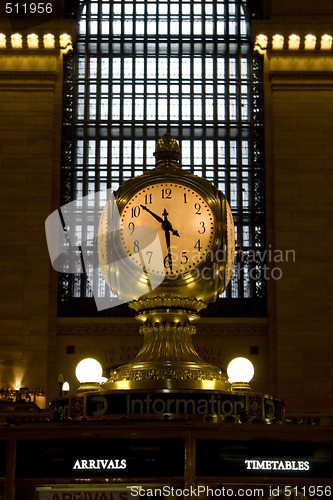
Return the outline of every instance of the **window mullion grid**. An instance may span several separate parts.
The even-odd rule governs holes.
[[[179,70],[178,93],[178,111],[179,121],[182,122],[182,92],[183,78],[182,73],[183,49],[183,43],[181,35],[181,25],[179,20],[179,33],[178,37],[179,59]],[[179,143],[181,147],[183,140],[184,133],[183,135],[183,133],[184,127],[180,125],[179,130]]]
[[[236,15],[237,31],[236,35],[237,39],[237,47],[238,63],[236,66],[236,107],[237,115],[236,113],[237,127],[237,157],[236,161],[237,171],[237,194],[238,216],[239,234],[241,234],[242,246],[242,250],[247,250],[247,246],[244,245],[244,224],[243,201],[243,178],[241,154],[242,150],[242,146],[243,128],[241,106],[242,106],[241,95],[241,37],[240,16],[241,14],[240,9],[240,5],[236,2]],[[246,286],[250,286],[250,297],[253,297],[253,280],[249,280]],[[245,294],[244,285],[244,274],[241,282],[243,283],[243,298]],[[250,246],[251,242],[249,242]]]
[[[112,73],[112,59],[113,58],[109,57],[109,61],[108,67],[109,65],[108,78],[108,107],[107,130],[107,163],[106,167],[107,172],[106,183],[107,188],[110,189],[112,182],[112,170],[109,165],[112,165],[112,140],[111,125],[113,121],[112,111],[113,99],[114,98],[113,85],[114,83]],[[111,42],[110,40],[111,47],[112,49],[113,41],[113,37]]]
[[[91,32],[91,26],[90,21],[92,16],[91,13],[91,4],[88,0],[86,3],[86,39],[90,40],[91,35],[90,30]]]
[[[88,44],[86,44],[85,49],[85,67],[84,90],[84,108],[82,130],[83,128],[83,153],[82,176],[82,190],[81,195],[84,196],[84,191],[86,172],[88,161],[88,136],[87,132],[89,116],[89,87],[90,79],[89,70],[90,62]]]
[[[220,123],[218,117],[218,94],[217,65],[218,45],[217,38],[215,34],[213,42],[213,118],[214,142],[215,146],[214,153],[214,175],[215,185],[218,186],[219,184],[219,168],[220,170],[219,161],[218,147],[219,135],[219,129]],[[206,65],[205,68],[205,86],[207,82],[206,75]],[[212,7],[215,8],[215,2]],[[216,23],[214,27],[214,31],[216,27]],[[216,17],[216,11],[215,14]]]
[[[226,152],[226,195],[227,199],[231,200],[231,177],[230,173],[231,167],[231,157],[230,153],[231,141],[231,133],[232,123],[230,103],[230,86],[231,82],[230,75],[230,45],[229,42],[226,46],[225,73],[225,95],[227,127],[226,128],[226,145],[227,143]],[[238,271],[238,279],[233,281],[230,285],[237,288],[237,297],[243,299],[244,297],[244,270],[242,264]],[[240,219],[239,203],[237,207],[234,211],[235,220],[237,227],[238,244],[242,249],[243,243],[243,230]],[[226,29],[225,36],[226,40],[230,40],[229,25],[230,20],[229,11],[229,5],[228,2],[225,6],[225,23]]]
[[[135,35],[133,35],[132,42],[132,54],[131,52],[132,60],[132,103],[131,126],[131,177],[134,177],[136,174],[136,157],[135,152],[136,136],[135,131],[136,133],[136,98],[137,100],[136,93],[136,73],[135,62],[136,52]],[[135,17],[133,17],[133,33],[135,29]]]
[[[148,55],[147,40],[145,36],[144,45],[144,60],[143,65],[144,63],[143,76],[143,91],[144,89],[143,98],[143,104],[144,108],[143,113],[143,138],[142,136],[143,142],[143,168],[145,172],[147,169],[147,139],[148,117],[147,100],[148,94],[147,89],[148,81],[147,83],[148,73],[148,66],[147,59]],[[147,19],[146,21],[147,16],[145,16],[145,32],[146,34],[146,29]]]
[[[95,140],[95,167],[94,192],[99,193],[101,189],[100,181],[101,171],[101,157],[100,153],[101,141],[100,133],[101,127],[101,111],[102,107],[101,96],[102,74],[101,40],[101,36],[99,36],[97,42],[97,71],[96,94],[96,120],[95,129],[96,133]],[[98,256],[94,251],[92,255],[93,263],[93,286],[97,283],[99,278],[98,274],[99,270],[98,261]],[[94,232],[98,231],[99,220],[102,207],[99,205],[98,210],[94,209],[93,212],[93,219],[91,222],[94,228]],[[102,16],[101,7],[99,4],[99,25],[101,30],[101,20]],[[98,193],[95,199],[100,203],[100,196]],[[94,286],[97,294],[98,287]]]
[[[156,96],[155,107],[155,135],[156,139],[160,135],[159,130],[159,96],[160,98],[159,91],[159,82],[158,75],[159,71],[158,70],[159,51],[158,40],[156,36],[155,41],[155,70],[156,74],[155,89]]]
[[[202,44],[204,45],[206,37],[205,26],[206,17],[205,6],[205,1],[203,0],[201,0],[201,30]]]
[[[201,94],[200,92],[201,100],[201,116],[202,138],[201,148],[202,150],[202,176],[206,178],[207,155],[206,157],[207,151],[207,122],[205,104],[206,100],[205,71],[205,65],[204,63],[206,55],[206,47],[202,39],[202,49],[203,53],[201,58],[199,59],[201,66]],[[202,13],[204,6],[202,1],[202,3]]]
[[[72,161],[70,161],[70,177],[71,181],[69,186],[68,186],[70,191],[69,195],[69,199],[66,198],[66,202],[71,201],[75,199],[76,183],[76,173],[77,143],[78,132],[77,130],[79,127],[77,123],[73,119],[72,124],[72,146],[71,144],[72,152]],[[79,78],[78,71],[78,65],[74,58],[74,69],[73,82],[73,117],[77,116],[78,110],[78,94],[79,96],[78,87]],[[62,199],[63,201],[63,193],[61,193]],[[78,58],[76,53],[76,60]],[[85,69],[86,72],[86,66]],[[84,154],[84,152],[81,153]]]
[[[230,151],[231,141],[231,125],[230,102],[230,61],[229,52],[230,48],[229,43],[225,43],[224,62],[224,72],[223,70],[224,79],[222,83],[224,88],[224,122],[225,132],[223,136],[225,139],[225,165],[224,169],[225,187],[225,193],[227,200],[231,201],[231,183],[230,179],[231,159]],[[224,1],[225,28],[225,32],[221,40],[227,41],[229,37],[229,19],[228,2]],[[235,280],[231,280],[231,283],[226,292],[227,297],[231,299],[234,297],[232,288],[236,287],[237,289],[236,297],[240,298],[239,281],[238,279],[235,286]],[[218,45],[217,47],[217,54],[219,54]]]
[[[83,139],[83,157],[81,185],[81,198],[87,194],[87,171],[89,163],[89,137],[88,132],[90,97],[90,91],[89,93],[91,78],[90,71],[91,65],[89,49],[89,43],[86,43],[85,48],[85,75],[84,86],[85,90],[84,105]],[[82,297],[86,297],[87,278],[85,274],[77,274],[73,276],[73,285],[74,297],[75,295],[76,281],[79,285],[80,290],[79,295]],[[83,221],[81,221],[82,238],[84,233]],[[82,251],[80,246],[80,258],[82,262]],[[76,168],[76,173],[79,173],[78,168]]]
[[[95,173],[95,192],[100,192],[100,171],[101,167],[100,158],[100,134],[101,112],[101,60],[100,41],[100,37],[97,41],[97,70],[96,93],[96,108],[95,141],[95,166],[96,164]]]
[[[194,173],[195,163],[194,157],[195,151],[194,138],[195,134],[194,134],[196,122],[195,112],[194,85],[194,74],[195,70],[194,57],[194,40],[193,35],[190,44],[190,97],[191,97],[190,102],[190,135],[191,139],[190,144],[190,164],[191,172]],[[193,9],[191,9],[191,28],[193,34]]]
[[[171,81],[171,56],[170,39],[169,36],[166,42],[167,44],[167,83],[166,81],[167,92],[166,96],[167,102],[167,132],[171,134],[171,98],[170,100],[171,95],[170,91]]]
[[[190,31],[191,37],[189,41],[190,45],[190,96],[189,94],[190,102],[190,166],[192,174],[195,168],[195,161],[194,157],[195,153],[194,136],[196,121],[195,105],[194,92],[194,76],[195,72],[194,55],[195,51],[194,50],[195,39],[194,30],[194,3],[192,2],[188,5],[190,5]]]
[[[201,118],[196,111],[195,103],[194,84],[198,81],[195,77],[195,17],[194,6],[190,5],[190,17],[191,37],[184,33],[182,37],[182,15],[179,16],[179,35],[171,35],[171,17],[169,3],[168,28],[168,49],[167,53],[168,65],[166,82],[167,86],[167,93],[160,94],[158,87],[158,76],[155,81],[156,89],[156,98],[155,135],[157,140],[165,126],[165,121],[159,121],[158,107],[159,97],[166,98],[167,102],[167,120],[169,124],[168,129],[182,143],[183,139],[190,140],[190,147],[191,169],[195,168],[196,140],[201,140],[203,175],[206,175],[207,139],[212,139],[209,129],[213,126],[214,138],[214,178],[216,183],[221,182],[222,177],[225,184],[225,193],[228,199],[232,199],[231,184],[236,182],[237,186],[232,186],[233,191],[237,189],[237,202],[234,206],[233,210],[238,228],[238,240],[243,246],[243,222],[250,225],[250,244],[255,248],[263,243],[263,235],[256,235],[256,226],[262,228],[262,196],[257,194],[261,188],[261,161],[253,147],[254,141],[260,142],[254,129],[253,114],[256,110],[251,109],[255,98],[253,90],[253,79],[250,83],[248,90],[244,98],[248,107],[251,123],[247,122],[247,114],[242,113],[242,91],[241,78],[243,74],[241,70],[241,32],[240,28],[242,4],[236,2],[236,18],[233,11],[229,10],[229,0],[217,0],[213,5],[213,18],[215,19],[213,37],[215,54],[213,63],[214,81],[208,80],[205,68],[206,49],[202,58],[201,105]],[[102,115],[101,99],[108,93],[107,142],[107,152],[108,164],[112,167],[107,169],[107,187],[113,184],[112,164],[114,164],[112,141],[114,137],[111,125],[118,126],[118,118],[114,121],[112,113],[113,108],[114,90],[111,86],[114,82],[112,71],[109,75],[110,81],[109,90],[102,95],[100,57],[101,45],[98,45],[97,60],[97,68],[96,95],[90,95],[92,81],[91,77],[95,78],[95,74],[87,72],[96,70],[95,61],[91,65],[91,55],[88,46],[91,39],[95,43],[94,26],[90,21],[96,23],[96,14],[91,15],[93,9],[89,0],[86,3],[87,12],[84,19],[86,26],[86,40],[84,90],[84,102],[83,109],[84,119],[82,123],[83,137],[83,155],[82,164],[75,165],[73,173],[78,182],[82,182],[83,196],[89,191],[88,181],[95,181],[95,190],[99,190],[100,183],[105,180],[101,168],[101,139],[105,139],[101,129],[97,126]],[[124,167],[131,170],[131,175],[136,175],[135,136],[137,120],[140,119],[141,111],[136,115],[135,68],[135,28],[132,40],[132,113],[131,120],[127,119],[122,107],[120,108],[119,125],[119,133],[116,138],[120,149],[119,155],[120,183],[124,180]],[[171,83],[176,83],[172,78],[170,62],[175,55],[172,51],[171,40],[178,38],[179,48],[180,73],[178,88],[179,123],[184,123],[179,128],[178,135],[172,124],[176,122],[172,117],[172,99],[178,95],[171,91]],[[151,139],[151,132],[148,128],[148,73],[149,69],[147,65],[148,46],[145,44],[144,56],[145,60],[143,94],[144,107],[143,132],[138,135],[139,139],[143,141],[143,154],[146,159],[147,139]],[[122,16],[117,15],[121,24],[121,36],[114,36],[122,43],[120,57],[121,63],[120,86],[120,103],[124,104],[126,78],[125,72],[125,48],[123,44],[125,33],[125,2],[122,2]],[[236,80],[230,83],[229,78],[231,74],[230,60],[236,57],[228,44],[228,39],[233,31],[229,30],[229,21],[236,22],[238,26],[237,36],[232,35],[232,42],[238,43],[238,72]],[[244,127],[250,126],[251,137],[249,141],[251,145],[249,153],[249,178],[241,169],[243,151]],[[184,54],[183,45],[180,46],[181,41],[190,42],[190,79],[183,80],[181,69],[183,57],[188,61],[188,53]],[[221,35],[217,31],[217,3],[225,5],[225,32],[221,30]],[[213,121],[207,113],[205,102],[208,97],[206,83],[213,84]],[[190,110],[190,123],[187,117],[183,119],[182,114],[183,109],[188,112],[188,108],[182,106],[183,97],[182,88],[183,83],[190,86],[190,95],[184,93],[184,98],[191,101]],[[131,130],[132,142],[132,161],[130,166],[124,156],[124,139],[128,139],[128,131]],[[219,178],[219,146],[221,140],[225,141],[225,166],[221,165],[221,171],[226,170]],[[243,182],[249,183],[250,205],[243,207],[242,201],[243,195]],[[102,2],[98,0],[98,14],[97,19],[99,42],[102,31],[103,16],[101,11]],[[96,165],[95,178],[89,176],[91,171],[93,155],[93,149],[89,149],[89,141],[95,140],[95,160]],[[159,43],[163,41],[157,34],[155,38],[156,53],[150,56],[155,60],[156,71],[158,75]],[[96,117],[89,112],[90,102],[90,97],[96,98]],[[237,116],[231,115],[230,96],[235,99]],[[217,71],[217,61],[218,57],[225,66],[225,75]],[[202,0],[202,34],[206,31],[204,4]],[[227,47],[226,53],[221,53],[218,42],[225,42]],[[236,154],[231,154],[230,145],[231,139],[237,147]],[[218,83],[225,85],[225,94],[218,93]],[[195,136],[197,128],[195,125],[201,125],[202,133],[200,138]],[[76,135],[81,141],[80,122],[76,126]],[[221,114],[219,114],[219,96],[226,100],[222,105]],[[148,18],[145,14],[145,41],[148,34],[147,29]],[[90,128],[93,124],[96,131],[95,137],[91,137]],[[244,293],[240,284],[238,297],[244,298]],[[231,175],[231,167],[237,169],[236,177]],[[252,290],[251,295],[255,297],[255,285],[251,284]],[[230,86],[236,84],[236,94]],[[112,26],[112,12],[110,18],[110,33]],[[149,40],[153,42],[153,36],[149,35]],[[147,15],[147,0],[144,0],[146,9]],[[222,117],[224,107],[226,116]],[[219,14],[220,22],[222,14],[222,10]],[[75,91],[79,82],[76,80]],[[188,14],[184,14],[183,21],[187,15],[188,22]],[[236,134],[232,133],[237,126]],[[109,63],[111,67],[112,55]],[[217,80],[219,74],[221,81]],[[238,283],[242,281],[241,276]],[[163,76],[163,85],[165,81]]]
[[[264,147],[263,142],[263,120],[256,114],[262,113],[263,106],[256,102],[255,109],[251,109],[251,141],[252,145],[251,152],[251,177],[252,187],[251,192],[252,198],[251,217],[253,228],[252,226],[253,247],[255,251],[263,251],[266,245],[264,210],[264,190],[262,185],[259,193],[258,183],[263,184],[263,174],[261,171],[263,168],[263,151]],[[253,68],[255,54],[251,59],[251,100],[253,103],[255,99],[254,92],[254,85],[258,85],[258,79],[255,75],[256,71],[261,71],[257,68]],[[265,291],[266,283],[264,278],[260,278],[262,293],[256,289],[256,297],[260,298],[265,295]],[[258,95],[258,89],[256,89],[256,96],[257,102],[260,98]],[[260,228],[260,232],[255,231],[257,224]],[[260,271],[262,272],[263,263],[259,263],[261,267]],[[255,131],[255,127],[260,130]],[[260,285],[256,282],[256,287]],[[256,157],[254,152],[256,150]]]
[[[62,146],[62,165],[63,169],[61,179],[61,206],[75,199],[75,161],[77,148],[76,143],[76,128],[75,123],[72,117],[77,115],[77,80],[75,60],[73,54],[64,55],[64,73],[63,96],[64,101],[63,122],[63,130],[64,140]],[[58,280],[58,311],[62,305],[70,300],[73,280],[73,274],[65,273],[59,273]],[[62,220],[63,227],[66,223]]]
[[[124,136],[123,132],[124,128],[124,108],[120,105],[119,116],[119,184],[122,184],[124,180],[124,171],[123,173],[124,165],[124,151],[123,142]],[[124,87],[125,83],[124,66],[124,56],[125,58],[123,39],[120,46],[120,103],[124,103]],[[123,25],[123,19],[122,22]]]

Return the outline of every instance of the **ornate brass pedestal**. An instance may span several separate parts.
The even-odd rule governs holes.
[[[102,386],[106,389],[214,389],[224,390],[230,386],[220,368],[211,365],[202,360],[193,346],[192,337],[196,333],[196,328],[193,323],[199,319],[198,311],[206,305],[195,299],[184,299],[178,298],[168,299],[157,298],[132,302],[130,306],[138,311],[137,319],[143,323],[139,331],[144,337],[144,345],[133,361],[116,369],[110,376],[109,381]]]

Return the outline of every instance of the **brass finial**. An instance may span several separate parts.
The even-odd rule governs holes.
[[[156,148],[154,155],[157,161],[162,160],[173,160],[179,162],[181,155],[179,144],[173,136],[169,134],[165,134],[157,141]]]

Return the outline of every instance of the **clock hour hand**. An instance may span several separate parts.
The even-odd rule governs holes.
[[[162,224],[163,224],[163,219],[159,216],[146,207],[146,206],[141,204],[140,207],[144,210],[151,214],[156,220]]]
[[[168,219],[167,220],[168,213],[165,208],[162,214],[164,216],[164,220],[162,222],[162,227],[164,231],[171,231],[174,236],[180,237],[179,233],[178,231],[173,229],[172,225]]]

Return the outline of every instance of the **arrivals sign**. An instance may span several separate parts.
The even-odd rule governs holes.
[[[167,437],[158,439],[140,438],[123,439],[106,437],[98,439],[93,436],[84,439],[80,436],[76,438],[41,440],[35,440],[33,447],[30,440],[19,440],[17,444],[16,479],[51,478],[91,478],[95,477],[112,478],[147,477],[147,473],[151,477],[184,477],[184,440]],[[174,455],[170,461],[170,449]]]

